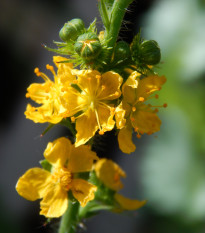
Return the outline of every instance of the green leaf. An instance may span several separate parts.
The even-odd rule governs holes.
[[[51,172],[52,166],[46,159],[42,160],[41,159],[40,163],[43,168],[44,169],[50,172]]]

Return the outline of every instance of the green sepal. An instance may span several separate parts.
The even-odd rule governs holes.
[[[44,170],[46,170],[50,172],[51,172],[52,166],[46,159],[40,161],[39,162]]]

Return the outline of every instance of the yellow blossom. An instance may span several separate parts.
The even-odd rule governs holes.
[[[44,152],[44,156],[52,166],[51,172],[37,167],[29,169],[24,175],[19,178],[16,187],[17,192],[23,197],[29,200],[34,201],[38,199],[42,199],[40,203],[41,210],[40,214],[50,218],[59,217],[64,214],[68,206],[68,191],[72,191],[73,196],[79,201],[83,208],[89,201],[94,199],[94,193],[97,189],[97,187],[83,179],[77,178],[77,174],[81,172],[86,172],[92,169],[94,160],[99,160],[95,152],[91,151],[89,147],[84,145],[77,148],[75,148],[67,138],[63,137],[52,142],[48,143],[46,150]]]
[[[97,161],[95,165],[95,172],[98,179],[102,181],[104,185],[108,187],[110,189],[116,191],[118,191],[123,188],[123,185],[120,179],[122,177],[126,177],[126,173],[115,163],[111,160],[107,159],[104,158]],[[131,210],[135,210],[141,207],[147,203],[144,199],[143,201],[135,200],[127,198],[116,192],[114,195],[115,201],[117,202],[117,206],[115,210],[116,211]]]
[[[62,101],[63,105],[68,111],[72,121],[76,121],[76,128],[77,132],[75,145],[78,146],[84,144],[92,137],[98,129],[101,135],[106,131],[109,131],[113,129],[115,123],[113,119],[114,115],[114,105],[110,102],[120,97],[121,93],[120,88],[122,81],[122,79],[120,75],[111,71],[101,74],[95,70],[75,70],[71,73],[77,75],[77,79],[74,81],[74,85],[71,86],[66,89],[64,94],[62,97]]]
[[[72,67],[72,63],[62,63],[68,59],[58,56],[53,56],[53,60],[58,69],[57,74],[55,72],[53,66],[47,65],[46,68],[51,71],[54,77],[54,81],[51,81],[44,73],[40,72],[37,67],[35,70],[36,75],[42,77],[45,82],[43,83],[33,83],[28,87],[26,97],[31,99],[42,106],[34,107],[28,104],[25,112],[26,118],[32,120],[36,123],[40,123],[49,122],[55,124],[61,121],[67,114],[66,109],[62,106],[61,101],[61,95],[63,87],[69,84],[73,81],[75,77],[71,73]]]
[[[146,101],[152,98],[158,98],[158,95],[152,95],[155,91],[159,91],[167,79],[163,76],[160,77],[156,75],[146,77],[142,79],[139,78],[137,72],[133,72],[125,83],[122,88],[123,98],[122,102],[120,104],[116,109],[115,119],[117,128],[120,129],[118,136],[118,140],[120,149],[125,153],[129,153],[134,152],[136,148],[132,141],[132,134],[133,128],[136,133],[139,139],[143,133],[151,134],[160,130],[161,121],[157,115],[158,107],[166,107],[167,105],[165,104],[161,106],[154,106],[150,104],[145,104]]]

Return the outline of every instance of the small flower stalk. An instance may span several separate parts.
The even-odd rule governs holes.
[[[44,79],[42,83],[37,81],[28,87],[26,97],[36,103],[26,105],[25,117],[36,123],[49,123],[48,127],[42,135],[48,132],[55,124],[65,125],[70,131],[73,138],[61,137],[48,144],[43,154],[45,159],[40,162],[42,167],[37,167],[27,170],[19,179],[16,186],[17,193],[26,199],[32,201],[40,199],[40,214],[50,219],[62,217],[59,226],[59,233],[76,233],[78,224],[84,219],[96,214],[101,210],[111,211],[116,214],[125,211],[134,211],[146,205],[146,200],[131,199],[123,196],[118,192],[124,187],[121,178],[126,178],[126,172],[111,159],[99,158],[93,146],[95,136],[101,137],[106,135],[108,131],[114,131],[118,140],[119,148],[125,155],[138,151],[132,139],[134,134],[139,140],[144,134],[151,135],[160,130],[161,121],[158,115],[159,109],[167,107],[166,103],[155,104],[158,100],[161,89],[166,82],[166,78],[157,74],[155,67],[160,62],[161,56],[160,48],[156,41],[143,39],[139,32],[134,38],[131,44],[122,41],[117,41],[118,35],[126,9],[132,0],[117,0],[111,1],[99,0],[98,5],[105,31],[97,32],[95,19],[87,28],[82,19],[77,18],[67,21],[59,31],[60,42],[55,42],[56,48],[49,48],[45,46],[48,50],[54,52],[53,60],[54,66],[47,64],[48,75],[35,68],[34,72],[38,78]]]

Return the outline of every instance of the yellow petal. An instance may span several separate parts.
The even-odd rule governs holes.
[[[49,183],[51,178],[51,174],[47,171],[40,168],[31,168],[33,169],[29,169],[24,175],[20,177],[16,185],[16,189],[19,194],[20,195],[26,199],[32,201],[34,201],[38,199],[43,197],[45,195],[47,187]]]
[[[115,111],[115,115],[116,125],[118,129],[120,129],[124,127],[126,122],[126,121],[125,117],[124,119],[126,111],[122,108],[122,103],[121,101],[120,105],[118,105]]]
[[[148,133],[152,133],[156,132],[160,130],[161,121],[157,115],[155,114],[157,113],[152,112],[151,109],[146,108],[146,111],[140,110],[138,110],[134,112],[132,112],[131,117],[133,119],[132,124],[134,128],[138,128],[139,132]]]
[[[103,74],[100,80],[100,85],[105,87],[103,91],[100,90],[102,89],[99,89],[100,93],[98,96],[99,99],[107,100],[111,100],[119,98],[121,94],[120,87],[122,83],[123,80],[122,77],[118,74],[114,72],[110,71]]]
[[[78,82],[80,86],[83,90],[87,92],[91,95],[95,95],[96,91],[97,91],[98,85],[99,80],[95,77],[101,76],[101,74],[96,70],[80,70],[82,71],[74,70],[76,71],[71,73],[78,75]]]
[[[136,93],[138,89],[137,88],[133,88],[130,86],[124,86],[123,91],[123,102],[126,102],[130,104],[131,105],[133,105],[136,101]]]
[[[81,145],[83,146],[75,147],[73,146],[70,155],[71,153],[68,165],[68,169],[73,173],[84,172],[90,171],[92,168],[94,160],[98,160],[98,158],[95,152],[91,151],[90,147],[86,145]]]
[[[144,78],[140,80],[139,79],[139,84],[137,90],[137,94],[136,98],[142,97],[146,98],[155,91],[156,91],[160,90],[162,85],[166,82],[166,80],[165,76],[161,76],[153,75],[154,76],[149,76]]]
[[[34,83],[30,85],[27,89],[28,93],[25,95],[35,101],[36,103],[41,104],[46,103],[49,96],[49,94],[50,88],[55,84],[51,81],[48,81],[44,83]]]
[[[95,165],[95,171],[97,176],[104,184],[104,185],[113,190],[117,191],[123,188],[123,185],[120,179],[122,177],[126,177],[126,175],[124,171],[115,163],[111,160],[105,159],[100,159]]]
[[[97,189],[98,188],[94,185],[90,183],[85,180],[81,179],[73,179],[71,184],[71,188],[73,196],[79,201],[81,206],[84,207],[87,203],[88,202],[94,199],[95,196],[94,193]]]
[[[58,166],[63,167],[68,160],[70,156],[71,148],[71,143],[68,138],[62,137],[57,139],[53,142],[49,142],[44,152],[44,156],[53,166],[58,167]]]
[[[122,87],[123,92],[124,91],[124,87],[127,86],[129,86],[133,88],[137,88],[138,86],[138,80],[136,80],[137,77],[141,75],[142,74],[140,74],[136,71],[132,72],[131,74],[126,81]]]
[[[104,132],[112,130],[114,128],[115,122],[113,119],[114,115],[114,111],[112,111],[110,107],[107,104],[107,108],[106,106],[101,107],[100,105],[97,110],[97,111],[99,119],[99,122],[102,127],[102,128]]]
[[[128,124],[127,122],[127,125],[119,131],[118,135],[118,139],[119,147],[120,148],[122,152],[129,154],[135,151],[136,147],[133,143],[132,140],[132,127],[129,122]]]
[[[41,209],[40,214],[43,215],[48,218],[57,218],[63,215],[66,210],[68,206],[68,194],[66,190],[62,188],[60,184],[53,184],[48,187],[47,192],[40,204]]]
[[[116,201],[120,204],[120,207],[124,210],[136,210],[140,208],[146,204],[146,201],[144,200],[142,201],[130,199],[123,196],[117,193],[116,193],[114,197]]]
[[[98,126],[96,118],[95,112],[91,110],[87,110],[86,112],[87,113],[83,115],[76,120],[76,130],[77,130],[75,146],[79,146],[86,143],[90,138],[94,136],[95,132],[98,130]]]
[[[29,104],[28,104],[25,112],[24,113],[27,119],[33,120],[36,123],[44,123],[49,122],[53,124],[56,124],[60,122],[63,118],[62,116],[53,114],[53,104],[52,107],[50,103],[49,103],[42,105],[43,106],[37,108],[33,107]]]
[[[73,65],[74,64],[66,62],[64,61],[68,61],[68,59],[60,56],[54,56],[53,58],[53,62],[54,62],[58,69],[57,74],[58,80],[62,83],[67,86],[75,79],[75,75],[72,75],[72,71]]]

